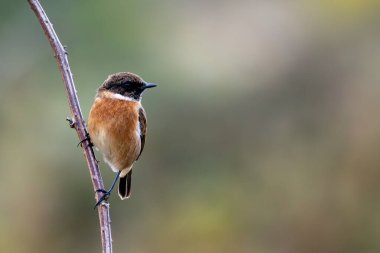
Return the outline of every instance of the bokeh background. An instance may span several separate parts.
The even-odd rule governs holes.
[[[380,2],[375,0],[291,1],[265,0],[236,1],[110,0],[76,1],[41,1],[63,43],[68,46],[69,58],[83,112],[86,119],[97,88],[111,72],[132,71],[161,86],[145,93],[143,103],[148,115],[149,131],[143,156],[135,166],[132,199],[120,202],[116,193],[111,196],[111,212],[115,252],[203,252],[207,253],[248,252],[272,253],[303,252],[380,252]],[[70,114],[63,84],[51,49],[26,1],[9,1],[1,0],[0,16],[0,252],[100,252],[98,213],[92,209],[95,202],[88,171],[75,132],[69,128],[65,119]],[[111,184],[114,174],[101,162],[102,173],[107,187]]]

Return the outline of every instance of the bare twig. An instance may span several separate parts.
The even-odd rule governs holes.
[[[76,131],[80,140],[87,139],[88,135],[81,111],[72,75],[68,61],[67,52],[60,42],[58,37],[54,30],[52,25],[38,0],[28,0],[31,7],[37,17],[54,52],[65,86],[71,111],[73,117],[70,121],[70,126],[76,129]],[[104,253],[112,253],[112,243],[110,219],[109,208],[109,204],[106,203],[99,206],[98,211],[101,231],[102,251]],[[100,171],[89,140],[87,140],[82,147],[87,164],[89,169],[94,190],[100,189],[104,189],[104,186]],[[96,202],[101,196],[100,192],[95,195]]]

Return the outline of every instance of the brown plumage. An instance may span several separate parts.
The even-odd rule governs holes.
[[[141,141],[136,129],[139,128],[139,110],[142,108],[139,102],[126,101],[108,98],[101,98],[97,98],[90,112],[91,116],[89,122],[89,130],[91,138],[95,146],[100,150],[101,150],[105,158],[112,166],[118,170],[128,170],[141,152]]]
[[[91,139],[93,143],[103,154],[105,162],[116,172],[120,171],[119,194],[122,199],[129,197],[130,192],[132,169],[133,164],[140,156],[143,150],[145,142],[146,126],[146,115],[140,101],[142,92],[147,88],[156,87],[152,84],[148,84],[138,76],[134,74],[126,72],[122,72],[109,76],[98,90],[96,98],[89,115],[88,128]]]

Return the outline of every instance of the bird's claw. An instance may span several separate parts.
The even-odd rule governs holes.
[[[86,134],[86,138],[85,138],[78,143],[77,146],[77,147],[82,146],[84,142],[88,141],[89,142],[88,146],[92,147],[93,146],[93,142],[92,144],[90,136],[87,132]]]
[[[98,189],[94,192],[101,192],[105,194],[108,193],[106,190],[102,189]]]
[[[103,201],[107,201],[110,195],[110,192],[103,189],[99,189],[95,191],[98,192],[102,192],[103,194],[103,196],[99,198],[99,199],[95,206],[94,207],[95,210],[97,206],[98,207]]]

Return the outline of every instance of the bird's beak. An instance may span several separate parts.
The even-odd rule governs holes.
[[[143,87],[144,89],[156,87],[158,85],[156,84],[150,83],[146,83]]]

